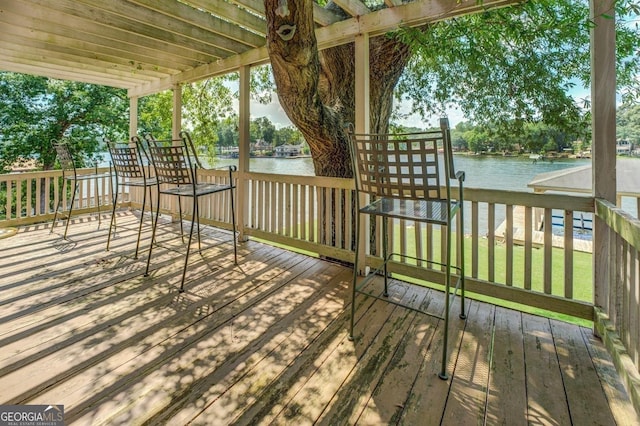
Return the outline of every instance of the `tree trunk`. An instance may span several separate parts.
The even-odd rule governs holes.
[[[350,158],[344,126],[355,120],[355,66],[353,44],[335,47],[318,52],[313,15],[313,1],[264,0],[267,23],[267,43],[280,103],[290,119],[302,133],[310,147],[316,176],[352,177]],[[392,109],[394,88],[410,56],[410,48],[384,35],[371,40],[370,99],[371,132],[387,132]]]

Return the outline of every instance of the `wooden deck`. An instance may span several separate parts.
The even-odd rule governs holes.
[[[194,251],[187,274],[186,293],[178,293],[184,248],[175,225],[163,223],[148,279],[143,277],[146,255],[133,259],[137,217],[127,212],[118,213],[119,232],[110,252],[106,252],[106,224],[98,231],[96,216],[76,218],[69,228],[69,241],[61,240],[61,227],[49,234],[50,224],[28,226],[0,242],[0,404],[64,404],[66,424],[203,424],[348,424],[465,425],[469,424],[624,425],[640,424],[602,344],[592,336],[591,330],[478,302],[468,302],[468,321],[457,319],[459,304],[454,304],[448,382],[438,379],[442,332],[441,321],[362,296],[358,299],[355,343],[348,340],[350,268],[254,242],[239,245],[239,266],[234,266],[229,233],[209,228],[203,231],[203,256]],[[442,293],[394,281],[392,297],[417,305],[443,306]],[[142,245],[147,248],[149,231]]]

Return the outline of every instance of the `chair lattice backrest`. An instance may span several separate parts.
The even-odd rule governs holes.
[[[192,164],[190,148],[184,137],[176,140],[171,139],[167,140],[157,140],[148,134],[145,138],[148,144],[148,149],[153,163],[157,178],[159,183],[165,183],[177,185],[191,185],[197,183],[195,169]]]
[[[110,141],[106,141],[111,157],[113,165],[118,176],[125,178],[145,178],[144,170],[141,164],[141,159],[136,148],[122,143],[117,143]]]
[[[72,154],[67,143],[63,141],[53,140],[51,142],[56,152],[57,159],[63,171],[70,170],[75,172],[76,169]]]
[[[415,199],[442,199],[446,198],[442,185],[446,188],[449,180],[445,177],[453,175],[448,127],[443,127],[438,130],[433,130],[417,133],[395,134],[356,134],[349,130],[352,157],[358,191],[378,197],[385,197]]]

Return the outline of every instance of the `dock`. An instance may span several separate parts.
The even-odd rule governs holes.
[[[525,245],[526,237],[525,214],[526,210],[524,206],[513,206],[513,228],[512,232],[514,244],[521,245]],[[543,220],[543,214],[536,214],[536,209],[532,210],[534,217],[531,222],[532,226],[531,232],[532,244],[535,247],[540,247],[544,245],[544,231],[542,230]],[[573,243],[574,250],[588,253],[592,253],[592,242],[589,240],[585,240],[574,238]],[[495,230],[496,239],[502,241],[506,241],[507,225],[507,218]],[[564,248],[564,236],[556,235],[552,235],[552,247]]]

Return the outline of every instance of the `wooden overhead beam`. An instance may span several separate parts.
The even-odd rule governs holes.
[[[114,56],[127,59],[136,63],[148,63],[155,66],[171,68],[174,62],[180,65],[174,68],[182,71],[199,63],[207,63],[217,59],[217,57],[196,52],[147,37],[138,37],[133,33],[111,27],[100,25],[86,19],[68,15],[59,11],[47,8],[30,6],[27,0],[4,0],[2,4],[2,12],[0,16],[0,22],[4,22],[3,31],[11,31],[15,34],[19,34],[27,39],[36,39],[52,45],[57,44],[70,46],[79,52],[91,52],[90,57],[94,57],[102,52]],[[56,43],[57,37],[65,37],[65,43]],[[13,29],[8,28],[19,22],[20,26]]]
[[[134,36],[137,42],[142,43],[149,39],[161,44],[166,48],[173,48],[176,53],[192,51],[203,58],[209,58],[205,63],[231,55],[232,53],[203,42],[160,28],[139,21],[135,19],[115,14],[103,9],[94,6],[91,0],[82,0],[88,7],[78,7],[80,1],[72,0],[56,0],[53,8],[50,0],[21,0],[17,3],[23,4],[34,12],[44,10],[52,14],[59,14],[63,16],[64,20],[56,20],[48,19],[49,21],[68,28],[73,22],[73,29],[81,33],[95,34],[96,31],[113,30],[121,35],[111,42],[116,43],[127,35]],[[3,0],[3,4],[10,2],[16,3],[16,0]],[[46,21],[47,17],[41,18]]]
[[[147,7],[144,1],[135,2],[120,0],[74,0],[74,3],[81,3],[87,5],[94,14],[99,10],[117,17],[125,22],[129,20],[136,22],[148,31],[158,31],[175,34],[179,39],[184,37],[193,41],[193,46],[202,46],[198,50],[206,51],[205,46],[209,46],[221,54],[216,56],[223,57],[243,52],[254,46],[228,38],[223,29],[219,28],[220,24],[224,21],[207,13],[184,5],[176,1],[168,2],[150,2],[151,7]],[[212,19],[206,19],[202,26],[194,25],[191,19],[202,21],[201,17],[207,17]],[[186,19],[175,18],[177,13],[187,13]],[[225,29],[230,30],[231,25],[227,23]]]
[[[358,0],[334,0],[332,1],[348,14],[354,17],[369,14],[371,11],[365,4]]]
[[[46,67],[70,70],[76,69],[80,72],[84,72],[98,76],[107,74],[116,80],[126,83],[126,86],[131,87],[140,84],[145,81],[149,82],[159,78],[159,74],[148,75],[143,72],[134,73],[130,70],[122,68],[116,68],[112,66],[107,68],[103,64],[79,63],[75,57],[70,56],[64,59],[48,57],[46,63]],[[23,49],[8,49],[0,48],[0,57],[6,62],[11,62],[39,69],[45,68],[42,58],[47,57],[49,52],[45,50]]]
[[[79,72],[75,69],[67,69],[48,66],[44,67],[39,67],[36,65],[29,65],[19,64],[12,62],[8,62],[0,58],[0,69],[11,72],[40,76],[46,75],[48,77],[63,80],[68,80],[119,88],[124,89],[130,89],[134,87],[135,83],[126,84],[121,80],[102,74],[96,75]]]
[[[522,0],[486,0],[480,4],[473,0],[424,0],[390,8],[382,9],[359,17],[345,20],[316,30],[316,34],[319,50],[352,42],[358,34],[368,34],[373,37],[403,27],[413,27],[474,13],[489,9],[522,3]],[[221,75],[237,70],[240,66],[265,64],[269,60],[267,48],[263,47],[198,67],[164,79],[138,87],[129,91],[129,96],[144,96],[165,90],[176,84],[181,84]]]
[[[253,48],[265,45],[265,37],[254,32],[245,30],[239,26],[226,21],[201,10],[194,8],[184,3],[175,1],[141,0],[129,0],[129,2],[134,3],[154,11],[174,18],[193,25],[234,41]]]
[[[209,12],[223,19],[250,30],[264,37],[266,36],[266,21],[255,14],[249,13],[241,8],[235,7],[231,4],[227,2],[204,0],[188,0],[189,4]],[[236,1],[230,3],[240,3]]]

